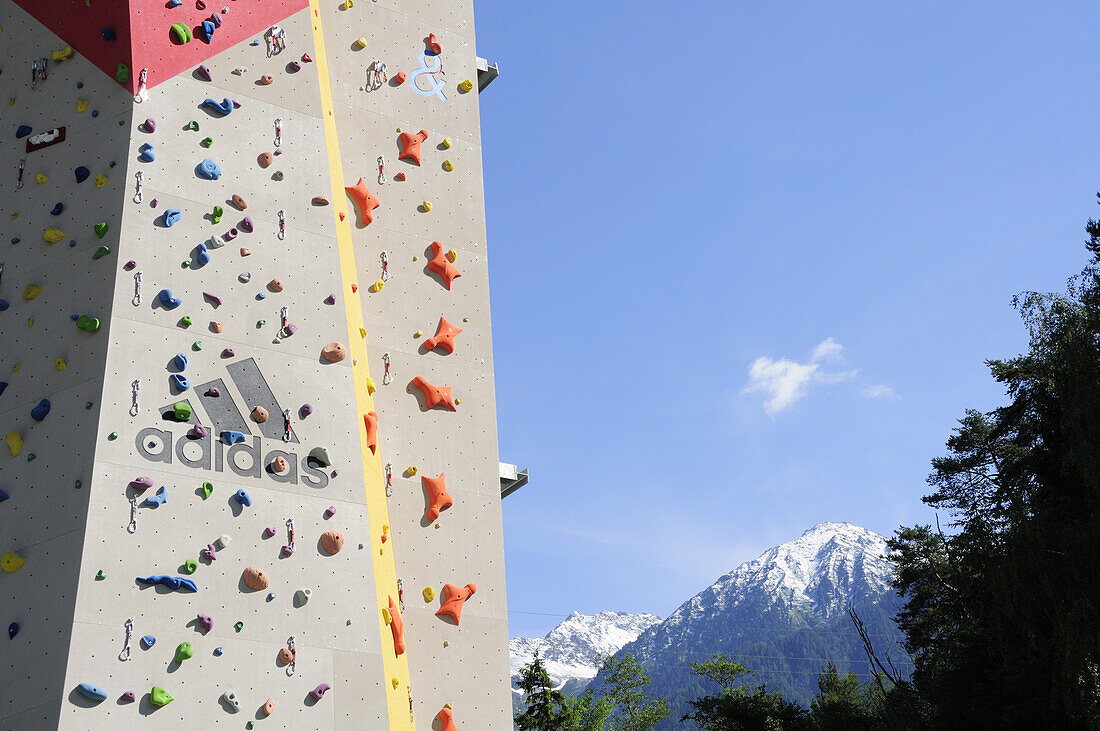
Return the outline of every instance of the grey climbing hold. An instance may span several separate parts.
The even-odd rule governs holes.
[[[174,373],[169,376],[170,382],[175,389],[179,391],[185,391],[189,389],[190,385],[188,379],[180,373]]]
[[[170,208],[165,210],[162,215],[163,219],[163,224],[167,227],[171,227],[181,219],[182,213],[180,209],[172,209]]]
[[[102,701],[106,699],[107,695],[106,691],[99,687],[89,683],[80,683],[76,689],[79,694],[88,700],[97,701]]]
[[[147,577],[137,577],[136,580],[140,583],[148,585],[162,584],[172,590],[178,591],[186,589],[190,591],[197,592],[197,587],[193,581],[181,577],[177,577],[162,575],[155,575]]]
[[[222,694],[222,699],[231,710],[234,713],[240,711],[240,703],[235,692],[232,690],[227,690]]]
[[[153,151],[153,145],[149,143],[144,143],[139,148],[139,153],[138,160],[144,162],[151,162],[155,160],[155,155]]]
[[[166,486],[162,486],[157,490],[156,494],[145,498],[142,504],[154,508],[158,507],[167,502],[168,495]]]
[[[214,235],[206,242],[206,246],[211,249],[215,249],[223,247],[225,244],[225,240],[220,236]]]
[[[222,176],[222,171],[219,165],[210,159],[205,159],[196,167],[196,172],[201,178],[209,180],[217,180]]]
[[[239,431],[229,430],[225,430],[221,432],[220,437],[225,444],[231,445],[245,442],[245,437],[243,433]]]
[[[179,306],[182,301],[180,298],[174,297],[172,291],[169,289],[162,289],[158,294],[158,299],[166,309],[173,309]]]
[[[320,446],[312,449],[309,453],[308,457],[316,462],[321,466],[326,467],[331,466],[332,463],[330,455],[326,447]]]
[[[188,363],[188,359],[186,355],[182,353],[177,353],[172,361],[172,365],[180,371],[186,370]]]
[[[51,405],[50,401],[47,399],[42,399],[31,411],[31,416],[33,420],[39,422],[43,421],[50,411]]]
[[[249,494],[243,489],[239,489],[234,495],[234,499],[241,505],[246,507],[251,506],[252,500]]]

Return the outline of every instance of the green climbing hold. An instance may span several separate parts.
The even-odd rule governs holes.
[[[117,439],[118,437],[118,433],[116,432],[111,432],[108,436],[108,440],[113,441]]]
[[[75,489],[81,489],[83,486],[83,482],[80,480],[76,480],[74,484]]]
[[[90,411],[93,407],[93,403],[92,401],[88,401],[85,405],[85,409]]]
[[[174,699],[164,688],[157,686],[153,686],[150,695],[150,702],[155,706],[162,707],[173,701]]]
[[[82,314],[78,319],[76,324],[78,328],[90,332],[96,332],[100,326],[100,321],[96,318],[92,318]],[[91,409],[90,402],[89,401],[89,405],[85,407]]]
[[[96,234],[99,238],[103,238],[106,234],[108,229],[108,224],[105,222],[99,222],[94,225],[94,229]]]
[[[205,148],[210,148],[213,143],[213,139],[210,137],[205,137],[200,143],[201,146]]]
[[[197,121],[191,120],[184,128],[184,130],[197,131],[199,130],[199,125]]]
[[[29,453],[27,457],[27,462],[31,462],[35,460],[37,455],[34,453]]]
[[[266,321],[264,320],[261,320],[257,321],[256,326],[258,328],[260,328],[266,325]]]
[[[242,631],[244,625],[243,621],[239,621],[235,623],[234,627],[235,631],[239,633],[241,631]]]
[[[214,487],[211,482],[204,482],[201,489],[202,491],[202,496],[204,500],[210,497],[213,492]]]
[[[130,74],[129,67],[123,63],[119,63],[116,72],[116,79],[120,84],[124,84],[128,82],[130,78]]]
[[[110,253],[110,249],[107,245],[102,245],[94,252],[93,256],[93,260],[97,260],[106,256]]]
[[[197,351],[201,351],[203,346],[201,341],[195,341],[192,346],[192,350]]]
[[[246,724],[246,729],[254,729],[254,722],[249,720]]]
[[[171,32],[175,41],[179,44],[185,44],[191,41],[193,37],[192,32],[188,24],[180,22],[172,25],[171,28]]]
[[[197,560],[193,559],[189,559],[185,561],[184,568],[184,572],[188,574],[193,574],[197,571],[198,565]]]
[[[212,216],[213,223],[219,223],[224,213],[222,206],[214,206]]]
[[[181,664],[184,660],[192,658],[194,653],[192,643],[188,642],[181,642],[176,649],[175,661]]]
[[[193,322],[190,316],[184,316],[181,320],[182,326],[186,327],[192,326]]]
[[[109,167],[112,168],[116,167],[117,163],[117,162],[113,160],[109,162]]]
[[[95,578],[97,581],[101,581],[105,579],[107,575],[105,571],[101,569],[96,572]]]
[[[174,403],[173,407],[173,411],[175,419],[182,422],[185,421],[189,421],[192,415],[192,409],[189,403],[185,401]]]
[[[187,260],[185,260],[181,262],[181,268],[186,269],[190,268],[190,262]]]

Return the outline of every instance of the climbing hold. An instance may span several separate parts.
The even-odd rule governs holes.
[[[322,196],[316,196],[311,199],[311,203],[316,206],[326,206],[330,203],[328,199]]]
[[[107,177],[101,173],[96,175],[95,180],[95,184],[97,188],[104,188],[109,181]]]
[[[120,697],[119,702],[131,703],[136,702],[136,694],[132,691],[125,691]]]
[[[428,200],[424,200],[426,201],[422,201],[421,206],[424,212],[430,212],[433,206],[432,202]]]
[[[220,103],[210,98],[206,98],[199,106],[208,109],[220,115],[224,116],[230,114],[236,106],[232,99],[224,98]]]
[[[312,595],[311,589],[307,588],[303,588],[296,591],[295,596],[296,603],[300,606],[308,603]]]
[[[198,568],[198,564],[197,560],[193,559],[187,559],[184,564],[184,572],[190,575],[195,573]]]
[[[169,380],[173,388],[179,391],[187,391],[190,387],[189,380],[181,374],[177,373],[169,374]]]
[[[33,131],[31,126],[25,125],[19,125],[16,132],[16,138],[20,139],[29,135]]]
[[[376,385],[374,379],[370,377],[366,377],[366,384],[368,395],[373,395],[376,390]]]
[[[429,35],[426,42],[428,47],[432,52],[433,54],[438,55],[442,53],[442,48],[437,39],[434,33],[429,33]]]
[[[150,702],[158,707],[162,707],[173,701],[174,699],[165,689],[159,686],[153,686],[150,695]]]
[[[394,80],[396,85],[400,85],[404,83],[407,79],[407,72],[401,71],[395,75]]]
[[[452,172],[454,169],[453,163],[449,160],[445,160],[442,165],[443,169],[448,172]]]
[[[277,278],[270,281],[267,285],[268,289],[273,292],[283,292],[284,286],[281,281]]]
[[[202,22],[200,27],[203,40],[209,44],[212,40],[213,34],[217,27],[214,22],[207,20]]]
[[[204,500],[210,497],[213,492],[214,487],[211,482],[204,482],[201,487],[202,495]]]
[[[194,652],[192,644],[189,642],[182,642],[176,647],[175,659],[174,657],[176,663],[181,663],[185,660],[193,657]]]
[[[144,476],[140,476],[129,482],[130,488],[138,492],[142,492],[153,486],[153,481],[150,477]]]
[[[64,209],[63,203],[59,202],[51,209],[50,213],[55,216],[60,215]]]
[[[239,489],[234,495],[234,500],[239,504],[246,507],[251,506],[252,502],[250,495],[243,489]]]
[[[173,415],[176,420],[182,422],[189,421],[192,415],[192,409],[189,403],[185,401],[174,403],[173,408]]]
[[[377,454],[378,438],[378,418],[377,413],[372,411],[364,416],[364,423],[366,431],[367,443],[372,453]]]
[[[166,486],[161,486],[154,495],[146,497],[142,504],[143,505],[155,508],[167,502],[168,495]]]
[[[197,593],[197,587],[193,581],[179,577],[174,577],[163,575],[155,575],[147,577],[136,577],[138,582],[149,585],[161,584],[172,590],[178,591],[186,589]]]
[[[13,639],[18,633],[20,625],[16,622],[9,623],[8,634],[9,632],[9,640]]]
[[[463,606],[466,600],[475,593],[477,588],[475,584],[469,583],[463,589],[451,584],[446,584],[443,588],[444,601],[440,609],[436,612],[436,616],[446,615],[451,617],[457,626],[460,622],[460,618]]]
[[[278,653],[277,658],[278,663],[285,666],[295,660],[295,652],[288,648],[281,648]]]
[[[357,184],[351,187],[345,187],[346,193],[358,204],[361,218],[363,225],[368,225],[373,222],[373,210],[380,206],[380,201],[369,192],[363,178],[360,178]]]
[[[330,293],[324,300],[324,303],[328,305],[334,305],[336,301],[335,294]]]
[[[323,550],[330,555],[335,555],[341,551],[345,541],[343,534],[337,531],[327,531],[321,534],[320,540]]]
[[[42,399],[31,411],[31,417],[35,422],[42,422],[49,413],[52,405],[48,399]]]
[[[169,289],[163,289],[158,294],[158,299],[165,309],[173,309],[179,306],[182,301],[180,298],[174,297],[172,291]]]
[[[110,253],[110,248],[105,245],[101,245],[93,254],[92,259],[95,260],[102,258]]]
[[[156,129],[156,122],[152,118],[148,118],[138,127],[147,133],[154,133]]]
[[[322,350],[322,358],[326,361],[332,363],[343,361],[347,356],[347,352],[346,348],[342,343],[336,342],[329,342]]]
[[[223,648],[219,646],[220,647],[216,647],[213,651],[213,655],[217,657],[223,656],[222,655],[224,651]]]
[[[424,396],[427,409],[432,409],[440,405],[452,411],[457,410],[453,400],[451,387],[441,387],[435,386],[426,381],[423,377],[418,376],[413,379],[412,384],[416,388],[420,389]]]
[[[250,217],[246,216],[241,221],[238,225],[240,229],[247,233],[252,233],[254,229],[254,223]]]
[[[242,580],[247,587],[255,591],[261,591],[268,588],[270,582],[266,574],[261,569],[254,567],[248,567],[243,571]]]
[[[57,243],[65,238],[65,233],[54,227],[47,227],[43,232],[42,239],[48,243]]]
[[[434,241],[431,246],[431,251],[434,258],[426,265],[430,270],[436,273],[442,278],[447,289],[450,290],[453,280],[461,276],[459,271],[447,258],[442,249],[442,244],[438,241]]]
[[[149,143],[144,143],[139,148],[139,153],[138,160],[144,162],[151,162],[155,160],[155,155],[153,152],[153,145]]]
[[[425,587],[422,593],[426,602],[430,602],[434,600],[435,595],[434,588],[430,586]]]
[[[355,43],[357,48],[361,49],[365,48],[367,44],[367,40],[362,36],[357,38]]]
[[[392,633],[395,655],[399,656],[405,653],[406,647],[404,639],[403,626],[403,622],[397,605],[391,596],[388,598],[388,622]],[[387,610],[383,609],[384,615]]]
[[[429,350],[439,347],[449,353],[454,353],[454,338],[463,331],[445,320],[445,318],[441,317],[438,324],[436,333],[433,337],[429,338],[424,341],[424,347]]]
[[[325,510],[324,515],[326,519],[330,518],[336,514],[336,509],[334,506],[330,506]]]
[[[95,685],[85,682],[78,685],[76,689],[80,695],[89,700],[98,702],[107,699],[107,692]]]
[[[446,490],[444,472],[437,478],[429,478],[422,475],[422,485],[428,492],[430,504],[425,514],[428,519],[432,521],[438,520],[442,510],[453,506],[453,499]]]
[[[272,463],[272,469],[279,474],[285,473],[289,468],[289,463],[283,456],[277,456]]]
[[[23,296],[23,300],[32,300],[39,296],[42,291],[42,287],[39,285],[30,284],[24,289]]]
[[[20,433],[16,431],[11,431],[5,435],[5,440],[13,457],[19,456],[23,443]]]
[[[205,632],[209,632],[213,629],[214,623],[212,618],[209,614],[199,613],[197,616],[197,620]]]
[[[181,371],[186,370],[188,363],[188,359],[186,355],[182,353],[177,353],[172,360],[172,366]]]
[[[193,37],[190,27],[186,23],[180,22],[171,25],[171,32],[174,39],[177,44],[185,44],[191,41]],[[203,78],[210,82],[209,70]],[[206,68],[203,66],[199,66],[200,70]]]
[[[233,713],[239,712],[240,708],[240,703],[234,690],[227,690],[222,694],[221,698]]]
[[[271,74],[265,74],[260,77],[259,81],[261,85],[268,85],[273,84],[274,78]]]
[[[215,547],[219,550],[225,549],[228,544],[231,540],[231,536],[224,534],[216,539],[214,543]]]
[[[261,708],[261,711],[264,716],[270,716],[274,709],[274,699],[268,699]]]
[[[95,580],[100,581],[106,579],[107,573],[101,569],[97,571],[95,576]]]
[[[120,62],[117,66],[115,77],[119,84],[126,84],[130,78],[130,72],[129,67],[125,64]]]
[[[196,172],[199,177],[209,180],[216,180],[221,177],[222,171],[218,164],[209,159],[204,159],[196,168]]]
[[[397,172],[392,178],[396,181],[405,181],[406,177],[404,172]]]
[[[274,161],[274,155],[270,152],[263,152],[257,157],[257,161],[260,167],[265,169],[269,167]]]
[[[450,137],[445,137],[441,144],[444,149],[450,149],[452,146],[452,141]]]
[[[413,465],[407,467],[405,473],[406,471],[407,476],[411,477],[416,475],[418,471],[417,466]]]
[[[9,550],[0,555],[0,569],[8,573],[13,573],[23,566],[27,560],[13,551]]]
[[[466,79],[458,84],[458,88],[462,93],[466,93],[470,92],[473,88],[473,83],[470,79]]]
[[[377,293],[383,289],[385,285],[385,281],[381,279],[377,279],[373,284],[371,288],[373,292]]]
[[[310,690],[310,695],[316,700],[320,700],[327,691],[331,689],[330,685],[326,683],[321,683],[321,684],[311,691]]]
[[[102,238],[106,235],[108,228],[108,224],[105,222],[97,222],[93,227],[97,237]]]
[[[144,649],[149,650],[156,642],[156,638],[151,635],[146,635],[141,638],[141,643]]]
[[[74,170],[76,181],[78,184],[82,182],[87,179],[90,175],[89,169],[83,166],[79,166]]]
[[[399,141],[402,146],[402,149],[398,159],[411,159],[417,166],[421,165],[421,144],[428,139],[429,133],[425,130],[420,130],[420,132],[413,134],[406,132],[402,132],[399,137]]]

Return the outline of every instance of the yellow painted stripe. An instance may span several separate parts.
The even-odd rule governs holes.
[[[364,326],[359,295],[352,292],[352,285],[358,283],[350,225],[352,213],[348,209],[335,119],[330,77],[320,15],[319,0],[310,0],[315,49],[314,60],[319,77],[320,95],[331,182],[343,292],[347,322],[353,381],[355,390],[369,520],[379,628],[385,677],[383,682],[387,695],[390,730],[415,729],[409,706],[409,670],[406,655],[395,656],[391,631],[383,619],[381,609],[387,607],[390,595],[398,602],[397,575],[391,540],[383,544],[380,538],[389,521],[381,456],[370,452],[362,417],[375,407],[366,385],[370,373],[366,345],[359,332]],[[396,689],[391,682],[392,678],[399,680]]]

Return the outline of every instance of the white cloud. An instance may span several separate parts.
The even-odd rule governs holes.
[[[764,409],[770,415],[775,415],[792,406],[807,395],[811,383],[834,384],[853,379],[857,374],[857,370],[835,371],[821,371],[821,364],[843,360],[844,347],[830,336],[813,348],[810,362],[800,363],[784,357],[777,359],[760,356],[749,366],[749,382],[743,389],[744,393],[765,393]]]
[[[880,385],[865,385],[861,391],[862,398],[869,399],[896,400],[899,398],[894,389],[887,385],[878,384]]]

